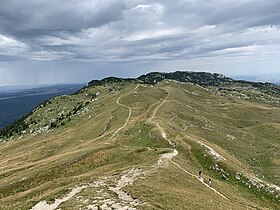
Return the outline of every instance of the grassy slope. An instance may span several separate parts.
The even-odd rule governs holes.
[[[279,125],[279,109],[269,105],[251,103],[230,98],[228,99],[211,95],[205,90],[192,85],[170,84],[162,85],[164,89],[168,89],[169,97],[164,107],[160,110],[158,119],[172,137],[180,146],[181,154],[176,158],[176,162],[193,173],[197,173],[197,170],[203,168],[206,177],[210,176],[215,179],[215,184],[218,189],[237,203],[241,203],[246,206],[265,207],[274,206],[269,198],[261,199],[262,195],[257,192],[249,194],[250,190],[236,184],[234,180],[228,181],[223,180],[221,175],[210,170],[209,167],[214,162],[209,158],[204,158],[205,152],[200,152],[203,148],[196,143],[197,139],[212,147],[227,159],[224,164],[232,169],[250,174],[252,171],[260,177],[276,184],[279,184],[279,164],[275,160],[279,159],[279,134],[279,129],[274,129],[269,132],[264,132],[265,129],[269,129],[272,124],[274,126]],[[224,204],[220,201],[213,198],[205,199],[209,201],[214,199],[211,208],[215,209],[218,205],[223,209],[230,206],[228,203]],[[196,206],[199,202],[198,201],[193,203],[183,196],[182,200],[175,203],[191,203],[195,206],[189,208],[199,208],[203,209],[204,203],[202,202],[200,207]],[[228,135],[236,138],[230,140]],[[236,206],[232,209],[242,208]],[[203,192],[203,196],[209,195]],[[172,198],[167,199],[168,203]],[[189,178],[185,176],[185,181]],[[195,188],[191,188],[191,193]],[[273,119],[269,116],[274,115]],[[152,182],[147,185],[153,185]],[[257,130],[256,127],[262,128]],[[202,192],[194,194],[198,195]]]
[[[63,108],[66,113],[82,103],[83,107],[80,112],[73,115],[70,121],[66,118],[64,124],[48,133],[34,135],[24,135],[20,140],[16,138],[0,145],[0,183],[1,209],[27,209],[44,199],[51,201],[55,198],[65,195],[71,187],[91,182],[104,175],[116,174],[132,167],[138,167],[147,166],[149,170],[143,179],[139,179],[131,186],[127,187],[134,197],[139,198],[147,204],[140,208],[147,209],[207,209],[246,209],[247,207],[276,208],[277,202],[238,183],[233,178],[229,181],[223,180],[220,174],[208,168],[216,162],[205,152],[205,148],[198,144],[197,139],[212,147],[227,159],[217,163],[231,171],[237,171],[250,174],[254,173],[264,180],[279,185],[279,133],[280,113],[278,108],[271,105],[217,96],[200,87],[189,84],[180,84],[172,82],[164,82],[153,86],[139,87],[136,92],[130,92],[135,88],[136,84],[102,86],[88,89],[77,95],[66,97],[57,97],[49,104],[39,109],[31,116],[32,120],[43,123],[34,124],[32,129],[43,126],[58,115]],[[170,147],[167,142],[163,139],[155,125],[146,121],[161,101],[168,96],[167,100],[158,111],[155,120],[160,123],[167,133],[178,145],[179,155],[173,160],[182,167],[196,175],[199,169],[203,169],[205,178],[212,177],[215,188],[231,199],[226,200],[213,192],[172,164],[165,165],[153,168],[160,155]],[[132,115],[127,126],[117,134],[116,138],[110,138],[117,129],[123,125],[128,114],[128,110],[124,107],[119,106],[116,101],[121,95],[120,102],[132,108]],[[68,210],[70,205],[74,210],[78,204],[74,198],[61,206]],[[87,94],[101,92],[97,100],[92,102]]]

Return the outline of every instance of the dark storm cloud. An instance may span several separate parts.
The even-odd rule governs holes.
[[[153,59],[183,58],[184,54],[193,54],[189,58],[200,54],[205,56],[212,50],[226,48],[230,45],[245,46],[261,40],[255,39],[254,34],[250,35],[250,40],[242,39],[242,41],[236,40],[232,44],[231,35],[242,36],[243,31],[251,27],[258,27],[263,26],[268,27],[279,24],[279,11],[280,5],[279,1],[270,1],[266,3],[262,1],[230,1],[208,0],[186,1],[182,0],[166,1],[147,1],[141,0],[123,1],[119,0],[111,1],[105,0],[96,1],[86,0],[82,1],[74,0],[65,1],[61,0],[3,0],[0,7],[0,15],[1,19],[0,26],[2,37],[10,39],[10,42],[6,40],[6,47],[10,48],[9,43],[16,42],[22,47],[10,54],[17,56],[24,51],[30,53],[29,59],[42,60],[47,60],[67,58],[76,59],[128,60],[135,59]],[[220,38],[217,43],[216,38]],[[216,42],[216,46],[211,45]],[[5,48],[4,43],[1,48]],[[226,40],[223,35],[227,36]]]
[[[2,0],[0,4],[0,62],[24,61],[29,62],[34,61],[51,62],[54,67],[56,61],[84,63],[101,66],[102,61],[108,69],[111,63],[115,68],[119,62],[122,65],[133,63],[138,66],[149,63],[153,66],[158,66],[162,65],[166,68],[175,62],[179,66],[183,66],[187,61],[195,65],[203,63],[209,65],[209,59],[214,62],[233,61],[238,58],[238,62],[252,58],[259,60],[267,58],[279,60],[280,48],[280,33],[279,29],[280,19],[280,0],[260,0],[161,0],[57,0]]]
[[[121,1],[92,1],[88,0],[84,1],[72,0],[53,0],[49,1],[43,0],[3,0],[0,4],[1,29],[7,32],[18,32],[20,31],[26,34],[33,31],[41,34],[40,29],[44,32],[55,30],[80,30],[84,28],[99,27],[110,22],[122,19],[122,12],[125,8],[125,4]]]

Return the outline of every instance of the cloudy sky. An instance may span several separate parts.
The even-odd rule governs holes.
[[[280,76],[280,0],[147,0],[4,0],[0,0],[0,86],[7,85],[59,83],[76,83],[83,82],[112,75],[116,76],[129,77],[135,76],[152,71],[163,71],[186,70],[218,72],[231,76],[265,75],[269,79],[269,75]]]

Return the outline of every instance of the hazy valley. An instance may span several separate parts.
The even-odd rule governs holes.
[[[19,119],[31,111],[39,104],[50,98],[54,97],[58,95],[69,94],[74,93],[85,85],[79,84],[77,85],[53,85],[38,87],[1,87],[0,90],[0,129],[10,124],[14,121]]]

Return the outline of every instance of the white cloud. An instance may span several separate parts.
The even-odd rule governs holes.
[[[184,30],[181,28],[169,28],[171,29],[165,28],[167,29],[160,29],[156,30],[144,31],[133,34],[130,35],[125,38],[124,39],[124,40],[129,41],[137,41],[147,39],[158,38],[162,38],[166,36],[178,35],[184,33]]]
[[[164,11],[164,6],[160,4],[140,4],[132,8],[132,11],[134,11],[142,13],[157,15],[162,15]]]
[[[5,55],[18,55],[19,57],[20,53],[22,53],[27,50],[28,46],[25,44],[19,41],[14,39],[11,37],[5,36],[0,34],[0,54]]]

